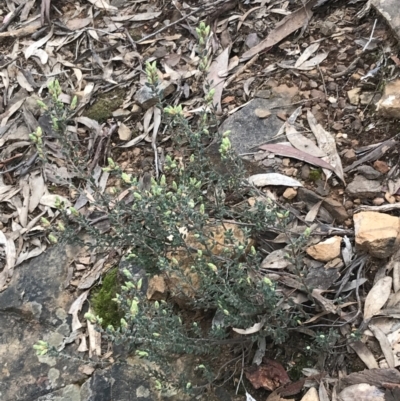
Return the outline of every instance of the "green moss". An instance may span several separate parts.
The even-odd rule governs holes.
[[[87,110],[83,115],[101,123],[105,122],[107,119],[112,117],[112,112],[120,108],[123,102],[125,94],[125,89],[118,88],[103,94],[99,95],[95,103],[87,109]]]
[[[309,178],[310,180],[314,182],[317,181],[322,178],[322,174],[321,170],[317,169],[313,169],[310,171]]]
[[[120,324],[120,320],[123,316],[123,312],[119,310],[117,303],[112,300],[119,291],[119,286],[117,278],[117,274],[118,268],[113,268],[103,278],[101,286],[95,290],[91,298],[92,305],[95,313],[97,315],[103,319],[103,327],[105,328],[109,325],[113,325],[116,329]]]

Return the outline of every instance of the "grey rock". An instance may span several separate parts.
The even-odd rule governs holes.
[[[362,175],[366,178],[370,180],[374,180],[379,179],[382,175],[381,173],[376,170],[372,167],[367,165],[361,165],[363,166],[359,166],[356,170],[358,173]]]
[[[145,109],[149,109],[151,107],[155,105],[159,102],[159,98],[148,86],[142,86],[136,93],[134,97],[135,101],[142,107]],[[163,98],[168,96],[174,92],[176,88],[175,85],[168,81],[164,81],[158,86],[161,91],[161,97]]]
[[[68,329],[70,321],[68,314],[61,311],[68,311],[73,299],[69,292],[63,290],[69,264],[73,261],[70,255],[59,247],[55,247],[36,258],[19,266],[15,271],[8,288],[0,294],[0,325],[1,329],[0,340],[0,365],[4,367],[0,384],[0,399],[5,400],[21,400],[25,401],[58,399],[56,398],[44,398],[55,391],[67,391],[65,387],[87,378],[78,370],[79,366],[84,361],[46,356],[37,357],[33,348],[34,344],[39,340],[44,340],[55,346],[60,346],[65,336],[70,334]],[[74,400],[77,398],[63,397],[60,392],[58,400]]]
[[[173,401],[182,401],[187,399],[186,395],[175,392],[164,394],[155,389],[153,380],[145,362],[128,356],[128,349],[114,350],[115,363],[88,361],[86,355],[78,354],[70,331],[71,317],[67,312],[75,298],[69,291],[65,290],[68,268],[78,252],[79,248],[57,246],[50,249],[38,257],[24,263],[17,268],[8,287],[0,295],[0,364],[2,368],[0,383],[0,399],[6,401],[108,401],[112,400],[125,401],[137,400],[150,401],[166,400]],[[41,339],[58,348],[65,342],[68,335],[72,338],[72,344],[66,346],[62,351],[69,357],[45,355],[37,356],[32,346]],[[141,277],[142,273],[141,269],[127,262],[125,266],[137,277]],[[90,363],[95,369],[90,377],[80,368]],[[194,371],[194,367],[183,365],[182,369],[186,369],[189,373]]]
[[[392,29],[397,36],[398,39],[400,39],[400,11],[399,4],[398,0],[372,0],[371,3],[373,7],[377,10],[386,21],[387,23]]]
[[[276,139],[275,137],[284,122],[277,117],[277,113],[282,112],[289,114],[294,110],[294,106],[290,106],[293,98],[298,92],[298,88],[288,88],[285,84],[272,89],[272,95],[270,99],[264,99],[258,98],[253,100],[241,109],[226,119],[220,128],[220,132],[231,131],[229,136],[233,149],[239,154],[247,153],[253,150],[257,150],[257,147],[266,143],[274,143],[282,141],[282,137]],[[256,109],[263,109],[271,111],[271,115],[266,119],[261,119],[255,114]]]
[[[341,203],[330,197],[324,198],[318,195],[312,191],[305,188],[298,188],[297,199],[304,202],[307,206],[308,211],[317,203],[322,200],[323,202],[318,214],[318,217],[322,220],[326,222],[331,222],[335,220],[340,223],[343,223],[348,218],[348,214],[345,208]]]
[[[312,191],[305,188],[298,188],[297,199],[298,200],[305,203],[307,210],[309,210],[317,203],[324,199]],[[325,208],[321,206],[318,213],[318,218],[325,222],[330,223],[332,223],[334,219],[330,214]]]
[[[332,216],[337,222],[342,223],[349,218],[348,213],[345,207],[338,201],[332,198],[328,197],[326,198],[325,198],[322,205]]]
[[[382,186],[380,182],[373,180],[369,180],[361,175],[357,175],[351,183],[349,183],[346,189],[347,194],[352,197],[370,198],[374,198],[382,193]]]

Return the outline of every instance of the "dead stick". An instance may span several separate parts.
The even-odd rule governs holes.
[[[13,21],[18,15],[22,9],[25,5],[25,2],[22,2],[11,14],[9,18],[7,20],[0,28],[0,32],[4,32]]]

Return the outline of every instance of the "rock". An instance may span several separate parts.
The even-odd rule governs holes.
[[[306,164],[302,166],[301,171],[301,177],[303,180],[307,180],[309,178],[310,174],[310,167]]]
[[[400,79],[387,83],[384,89],[382,97],[378,102],[376,106],[377,106],[377,111],[380,116],[388,118],[400,118]]]
[[[346,163],[353,163],[356,159],[357,161],[357,157],[353,149],[349,149],[343,154],[343,158]]]
[[[398,41],[400,38],[400,12],[398,0],[372,0],[371,3],[384,19],[396,34]]]
[[[112,112],[112,116],[116,119],[118,120],[122,120],[130,116],[131,112],[130,111],[125,109],[120,108]]]
[[[135,104],[132,106],[131,113],[134,117],[135,116],[139,115],[141,113],[142,109],[138,104]]]
[[[347,92],[348,97],[351,104],[354,105],[358,105],[360,100],[360,96],[361,88],[355,88]]]
[[[324,92],[321,91],[316,89],[312,89],[310,93],[312,98],[315,99],[317,99],[323,102],[326,100],[326,96]]]
[[[397,217],[382,213],[374,212],[361,212],[353,215],[356,247],[368,252],[375,257],[384,259],[390,257],[398,247],[400,242],[400,219]]]
[[[333,129],[336,131],[342,131],[343,129],[343,123],[341,122],[336,121],[332,126],[332,130]]]
[[[338,236],[334,236],[316,245],[309,247],[306,251],[308,255],[315,259],[319,261],[326,262],[330,261],[340,256],[341,244],[342,238]]]
[[[158,96],[154,94],[152,90],[146,86],[142,86],[136,93],[134,97],[135,101],[142,107],[145,109],[148,109],[153,106],[157,104],[159,100]],[[168,81],[165,80],[159,85],[159,89],[163,92],[163,97],[167,97],[175,91],[175,85]]]
[[[385,199],[380,197],[378,198],[373,199],[372,203],[374,204],[372,205],[378,206],[383,205],[381,204],[385,203]]]
[[[325,208],[332,216],[337,222],[342,223],[349,217],[346,208],[338,201],[330,197],[328,197],[324,199],[322,204]]]
[[[271,114],[271,111],[267,109],[256,109],[255,112],[256,116],[262,119],[268,118]]]
[[[316,203],[320,202],[323,198],[319,196],[315,193],[312,191],[305,188],[300,187],[298,190],[297,200],[300,201],[304,202],[307,208],[307,210],[310,210]],[[318,214],[318,217],[322,220],[326,222],[332,223],[333,219],[333,218],[330,214],[324,207],[320,207]]]
[[[257,98],[268,99],[270,98],[272,94],[271,90],[261,90],[257,92],[255,96]]]
[[[249,48],[251,48],[255,46],[259,43],[261,39],[260,38],[257,34],[258,33],[252,33],[248,34],[245,40],[245,45]]]
[[[68,272],[68,267],[77,252],[66,252],[60,247],[56,247],[47,251],[38,257],[21,265],[16,269],[7,289],[0,293],[0,323],[2,338],[0,345],[0,364],[3,370],[1,375],[0,388],[1,399],[8,400],[35,400],[42,396],[58,391],[63,394],[74,394],[80,389],[75,387],[74,383],[86,380],[86,376],[77,369],[84,361],[46,356],[37,357],[32,347],[39,340],[44,340],[57,347],[63,343],[63,339],[71,334],[68,311],[73,299],[71,294],[67,291],[63,292]]]
[[[371,104],[374,98],[375,94],[374,92],[363,92],[360,96],[360,101],[361,105],[367,105]]]
[[[375,180],[381,177],[382,174],[380,173],[372,167],[367,165],[362,165],[355,170],[366,178],[370,180]]]
[[[276,116],[282,113],[290,113],[294,110],[294,106],[289,106],[293,102],[293,98],[298,95],[299,89],[294,86],[290,88],[284,84],[276,87],[271,88],[272,95],[270,99],[258,98],[254,99],[238,111],[226,119],[220,128],[220,132],[231,131],[229,138],[232,144],[232,148],[239,154],[247,153],[254,148],[264,143],[275,143],[280,141],[280,138],[273,138],[282,126],[282,121]],[[257,109],[270,110],[272,115],[265,119],[258,118],[255,112]]]
[[[292,188],[288,188],[284,191],[283,196],[284,198],[290,200],[294,199],[297,195],[297,193],[296,189]]]
[[[327,196],[331,191],[329,184],[326,181],[319,179],[315,182],[315,186],[316,185],[314,189],[317,194],[323,197]]]
[[[388,203],[393,204],[397,201],[396,200],[395,197],[391,194],[389,193],[391,192],[386,192],[384,196],[384,197]]]
[[[347,185],[346,191],[348,195],[353,197],[370,198],[374,198],[380,195],[382,191],[381,188],[381,183],[377,181],[367,179],[361,175],[357,175],[352,182]]]
[[[162,276],[156,275],[149,279],[149,282],[147,291],[146,295],[148,299],[160,301],[161,300],[165,300],[167,296],[167,289],[164,278]]]
[[[385,173],[389,172],[390,168],[385,161],[376,160],[373,165],[376,170],[382,174],[387,174]]]
[[[345,209],[348,210],[353,208],[354,204],[352,201],[348,200],[346,200],[344,204]]]

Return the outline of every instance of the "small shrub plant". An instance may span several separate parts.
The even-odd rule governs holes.
[[[175,144],[180,144],[181,156],[167,155],[162,167],[164,172],[157,180],[152,178],[150,188],[142,189],[137,178],[123,171],[111,157],[103,169],[119,179],[121,186],[103,194],[94,187],[91,210],[107,217],[110,229],[105,232],[90,221],[87,216],[70,207],[59,204],[62,220],[49,235],[50,242],[62,240],[77,240],[77,233],[82,230],[94,240],[94,247],[101,252],[118,248],[127,260],[145,270],[150,278],[156,274],[164,277],[167,283],[174,283],[170,296],[158,301],[148,300],[144,291],[142,279],[135,280],[129,268],[124,269],[125,281],[113,299],[122,318],[116,323],[111,324],[112,319],[87,313],[86,318],[96,324],[105,337],[117,344],[127,343],[138,356],[157,362],[167,377],[170,358],[178,354],[213,355],[219,347],[238,344],[246,340],[254,343],[265,337],[278,344],[283,342],[304,316],[299,314],[296,308],[281,308],[285,299],[271,280],[263,276],[260,270],[261,256],[252,239],[269,227],[284,232],[290,217],[288,212],[283,210],[246,182],[246,174],[240,159],[233,151],[229,138],[229,132],[212,134],[210,127],[217,126],[213,105],[214,90],[210,89],[212,83],[205,83],[207,90],[203,110],[195,121],[188,122],[181,105],[167,106],[162,104],[156,62],[146,65],[147,85],[160,97],[158,108]],[[42,105],[50,114],[56,131],[64,133],[69,116],[58,101],[59,83],[54,83],[50,92],[53,97],[53,107]],[[202,23],[198,29],[200,64],[203,78],[208,65],[206,45],[210,29]],[[84,150],[67,143],[69,138],[59,134],[66,156],[74,166],[81,165]],[[207,148],[210,142],[218,142],[220,157],[229,167],[229,173],[222,173],[211,163]],[[298,266],[300,249],[309,234],[307,232],[293,243],[292,252],[288,257]],[[206,325],[201,325],[194,319],[188,318],[196,313],[210,313],[215,317]],[[40,131],[31,136],[44,163],[46,158]],[[234,193],[236,201],[254,198],[254,204],[245,208],[235,208],[230,202]],[[201,363],[197,366],[209,381],[214,377],[211,370]],[[243,330],[256,327],[253,333],[232,336],[232,328]],[[46,353],[49,347],[42,341],[35,346],[38,353]],[[189,378],[176,378],[190,388]],[[222,229],[224,235],[216,237],[216,228]],[[89,179],[89,175],[81,171],[79,177]],[[120,197],[122,191],[127,191],[128,196]],[[74,100],[69,110],[77,106]],[[44,219],[43,224],[50,227],[49,222]]]

